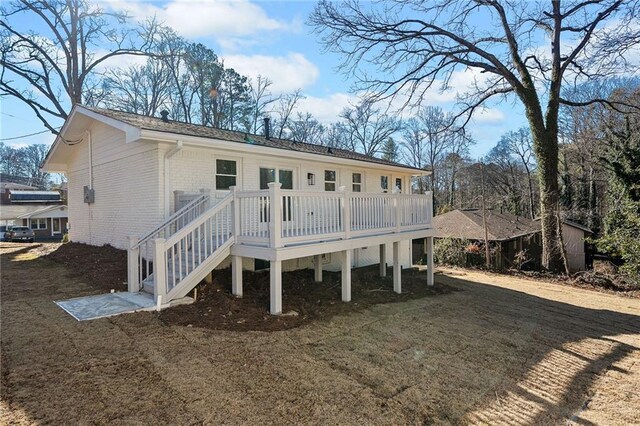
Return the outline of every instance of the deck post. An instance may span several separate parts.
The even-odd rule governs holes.
[[[314,281],[317,282],[321,282],[323,281],[322,272],[323,274],[322,265],[322,255],[314,255]]]
[[[140,288],[139,275],[139,261],[140,249],[139,247],[133,248],[140,240],[136,237],[129,237],[129,247],[127,255],[128,271],[127,281],[128,285],[128,292],[139,292]]]
[[[342,288],[342,302],[351,302],[351,274],[352,254],[352,250],[349,249],[342,252],[342,268],[341,272]]]
[[[154,298],[158,307],[169,302],[166,300],[167,284],[166,280],[167,276],[167,263],[165,257],[165,238],[156,238],[154,241],[153,271],[154,281]]]
[[[237,297],[243,297],[243,284],[242,267],[243,259],[241,256],[233,255],[232,256],[232,294]]]
[[[239,200],[237,197],[237,187],[231,185],[230,190],[233,195],[232,205],[233,215],[233,233],[234,243],[237,242],[237,239],[240,233],[240,209]]]
[[[270,261],[270,313],[273,315],[278,315],[282,313],[282,261]]]
[[[270,247],[273,248],[281,247],[282,229],[282,214],[281,189],[281,183],[273,182],[268,184],[269,190],[270,202],[269,200],[270,218],[269,227]]]
[[[399,248],[400,242],[393,242],[393,287],[395,292],[399,294],[401,293],[401,271],[402,267],[400,263]]]
[[[380,255],[379,253],[380,262],[379,260],[380,268],[379,272],[381,277],[386,277],[386,248],[386,244],[382,243],[384,244],[380,244],[379,249]]]
[[[434,262],[433,237],[431,236],[426,238],[427,246],[427,285],[432,287],[434,284]]]
[[[400,232],[401,230],[401,222],[402,218],[401,205],[400,193],[397,189],[397,188],[393,190],[394,195],[394,202],[395,224],[395,232]]]
[[[348,191],[346,191],[344,186],[341,186],[338,191],[342,193],[343,205],[343,223],[344,239],[347,240],[351,238],[351,209],[350,196]]]

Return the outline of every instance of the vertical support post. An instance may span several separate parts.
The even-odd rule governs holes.
[[[349,249],[342,252],[342,267],[341,271],[342,289],[342,302],[351,302],[351,275],[352,253],[353,253],[351,249]]]
[[[393,285],[395,293],[401,293],[401,270],[402,268],[400,263],[399,248],[400,242],[394,242],[393,245]]]
[[[280,187],[281,189],[281,183],[273,182],[268,184],[270,198],[269,202],[270,214],[269,230],[270,238],[270,247],[273,248],[281,247],[282,229],[282,205]]]
[[[402,214],[401,209],[402,205],[401,204],[400,193],[397,187],[393,190],[395,195],[394,197],[394,201],[395,223],[395,232],[400,232],[401,230],[401,226]]]
[[[137,292],[140,290],[139,273],[139,259],[140,251],[139,247],[133,248],[140,240],[136,237],[129,237],[129,247],[127,256],[128,272],[127,280],[128,286],[128,292]]]
[[[270,313],[273,315],[278,315],[282,313],[282,261],[270,261]]]
[[[234,296],[241,297],[243,296],[243,282],[242,269],[243,257],[234,255],[232,257],[232,293]]]
[[[340,186],[339,190],[342,194],[343,208],[342,210],[343,214],[342,221],[344,236],[345,240],[351,238],[351,212],[350,199],[351,201],[350,192],[346,191],[344,186]]]
[[[314,255],[314,281],[317,282],[322,282],[323,279],[322,274],[323,276],[322,263],[322,255]]]
[[[233,227],[232,225],[234,242],[235,244],[240,234],[240,216],[241,214],[240,209],[239,200],[237,196],[237,187],[233,185],[230,189],[233,198],[231,203],[233,222]]]
[[[431,236],[426,238],[427,244],[427,284],[429,286],[434,286],[434,258],[433,241],[433,237]]]
[[[386,271],[387,267],[386,260],[386,244],[382,243],[384,244],[380,244],[379,249],[380,254],[379,255],[379,263],[380,268],[379,272],[381,277],[386,277]]]
[[[166,299],[167,287],[167,264],[165,256],[165,238],[156,238],[154,241],[154,247],[153,266],[154,270],[153,274],[154,278],[154,295],[155,301],[158,306],[168,302]]]

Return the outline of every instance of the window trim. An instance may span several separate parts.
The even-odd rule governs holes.
[[[235,177],[235,185],[230,185],[238,187],[238,179],[239,175],[238,170],[238,166],[239,160],[230,158],[215,158],[215,183],[214,181],[216,191],[229,191],[230,188],[223,189],[218,187],[218,177]],[[218,161],[227,161],[235,163],[235,175],[219,173],[218,170]]]
[[[338,174],[337,170],[324,169],[324,191],[327,192],[334,192],[337,190]],[[327,172],[333,172],[334,174],[334,179],[333,181],[327,180]],[[327,188],[327,184],[333,184],[333,188],[332,190],[328,190]]]
[[[364,192],[364,186],[365,176],[363,172],[359,171],[351,173],[352,177],[351,182],[351,186],[352,192],[360,192]],[[359,175],[360,177],[360,182],[355,182],[354,177],[355,179],[355,175]],[[356,191],[355,188],[357,185],[359,189]]]
[[[32,218],[30,219],[29,220],[29,228],[32,230],[46,230],[48,229],[47,218]],[[36,221],[37,227],[33,228],[34,221]],[[43,221],[44,225],[44,227],[40,227],[41,221]]]
[[[381,175],[380,178],[380,187],[383,193],[387,193],[389,190],[389,184],[390,176],[388,175]],[[385,184],[386,182],[386,186],[387,187],[383,186],[383,179],[385,179],[386,178]]]

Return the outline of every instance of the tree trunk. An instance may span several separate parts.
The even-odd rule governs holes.
[[[541,132],[534,132],[534,146],[538,163],[538,175],[540,191],[540,209],[542,240],[542,266],[550,271],[558,272],[563,270],[562,251],[560,244],[561,239],[559,233],[560,226],[558,210],[559,206],[558,163],[558,152],[557,133],[546,131]]]

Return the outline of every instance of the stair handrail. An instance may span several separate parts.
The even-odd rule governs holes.
[[[171,246],[183,238],[190,233],[196,228],[201,225],[228,205],[233,199],[233,193],[231,192],[221,199],[213,206],[206,210],[193,220],[168,238],[165,239],[165,246]]]
[[[177,223],[181,218],[188,215],[193,211],[206,204],[210,198],[210,194],[202,194],[184,206],[173,214],[157,227],[139,240],[136,244],[131,247],[132,250],[138,248],[147,242],[160,236],[167,238],[171,235],[160,235],[175,222]],[[199,216],[204,212],[200,212],[197,216]]]
[[[185,239],[188,243],[190,234],[193,240],[193,234],[200,227],[208,221],[215,218],[218,213],[224,214],[223,210],[232,205],[234,198],[234,192],[232,191],[213,206],[208,209],[168,238],[158,238],[154,240],[154,250],[153,261],[156,266],[153,274],[154,280],[154,299],[164,301],[172,290],[182,282],[204,262],[215,254],[222,246],[215,247],[211,253],[205,253],[204,259],[201,259],[199,254],[197,263],[195,252],[191,254],[191,262],[192,268],[189,268],[189,262],[186,252],[184,255],[187,261],[185,269],[186,275],[180,278],[179,281],[169,286],[168,274],[169,270],[168,265],[169,260],[172,259],[172,270],[176,271],[176,266],[180,266],[180,274],[182,274],[182,260],[180,257],[176,263],[175,256],[170,255],[173,246]],[[233,224],[228,228],[229,234],[227,240],[222,241],[224,246],[228,246],[229,241],[234,242],[234,237]],[[228,215],[228,219],[233,220],[233,211],[225,213]]]

